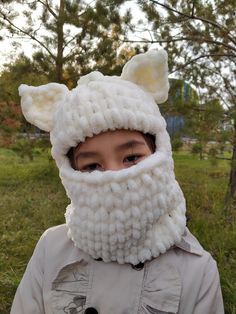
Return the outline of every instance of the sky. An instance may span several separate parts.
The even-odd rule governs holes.
[[[8,38],[3,41],[0,42],[0,70],[4,64],[5,63],[7,63],[11,61],[15,58],[16,55],[19,55],[20,52],[24,52],[24,54],[30,57],[32,54],[33,49],[32,48],[32,42],[31,42],[28,40],[22,40],[21,38],[21,47],[16,47],[12,46],[12,44],[14,41],[13,39]]]
[[[3,29],[0,33],[3,38],[4,36],[4,40],[0,42],[0,70],[1,70],[4,63],[9,62],[15,59],[16,56],[23,52],[26,56],[30,57],[32,55],[33,49],[32,41],[29,39],[21,37],[14,36],[14,37],[9,34],[8,32]],[[14,25],[15,23],[18,27],[22,27],[25,23],[24,18],[22,13],[22,5],[15,3],[14,4],[14,10],[18,12],[19,16],[14,20]],[[16,43],[14,46],[14,42]]]

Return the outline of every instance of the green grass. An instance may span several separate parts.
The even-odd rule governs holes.
[[[38,154],[33,162],[23,162],[13,151],[0,149],[0,249],[0,313],[4,314],[9,313],[12,300],[15,292],[38,238],[46,228],[64,222],[64,213],[68,200],[58,177],[58,172],[53,162],[48,158],[48,154],[44,153]],[[225,305],[226,314],[236,314],[236,232],[235,225],[236,213],[226,214],[224,210],[223,202],[228,180],[229,165],[227,161],[219,161],[218,165],[213,165],[207,160],[199,160],[195,157],[186,153],[178,153],[174,155],[176,176],[186,196],[189,220],[188,225],[193,234],[197,236],[202,245],[211,253],[218,262]]]
[[[64,213],[65,207],[68,202],[59,180],[57,171],[53,163],[45,156],[37,156],[34,162],[24,162],[11,151],[5,150],[0,150],[0,193],[1,197],[0,202],[0,267],[0,313],[9,313],[11,302],[22,275],[36,243],[43,230],[51,226],[62,223],[64,219]]]
[[[188,226],[191,231],[199,240],[204,248],[210,252],[217,261],[220,274],[222,290],[223,292],[226,314],[236,314],[236,207],[234,212],[228,213],[224,210],[224,199],[227,188],[229,173],[229,162],[224,160],[220,160],[217,165],[213,165],[210,160],[198,160],[198,158],[189,154],[180,154],[175,154],[175,168],[176,174],[186,198],[189,218]]]

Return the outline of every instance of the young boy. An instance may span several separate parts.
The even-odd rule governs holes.
[[[210,254],[203,249],[186,227],[185,208],[185,199],[174,175],[170,141],[164,120],[156,104],[164,102],[168,95],[167,53],[163,50],[153,51],[133,57],[124,67],[121,77],[104,76],[98,72],[93,72],[81,78],[76,88],[70,91],[63,85],[53,83],[38,87],[21,86],[22,110],[27,120],[45,131],[49,131],[52,145],[52,155],[59,169],[61,180],[71,201],[66,211],[66,224],[48,229],[42,236],[37,245],[16,293],[11,314],[52,313],[146,314],[176,313],[183,314],[223,314],[224,312],[217,267]]]

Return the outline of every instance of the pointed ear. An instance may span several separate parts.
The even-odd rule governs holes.
[[[162,49],[158,50],[151,50],[145,53],[139,54],[131,58],[131,60],[126,63],[122,71],[121,78],[125,80],[128,80],[138,85],[147,91],[151,93],[158,104],[162,103],[166,101],[168,97],[169,84],[168,79],[168,57],[166,51]]]
[[[67,93],[68,93],[68,89],[65,85],[56,83],[48,83],[50,84],[42,85],[37,87],[24,85],[24,84],[20,85],[19,90],[19,94],[21,97],[21,105],[23,114],[27,121],[41,129],[50,132],[53,127],[53,116],[59,101],[63,100]]]

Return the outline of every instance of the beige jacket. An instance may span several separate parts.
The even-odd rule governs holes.
[[[164,254],[155,259],[135,268],[128,264],[122,265],[115,263],[105,263],[101,261],[91,259],[88,255],[76,248],[66,234],[67,230],[65,224],[48,229],[43,235],[37,245],[16,293],[12,308],[11,314],[63,314],[92,313],[107,314],[171,314],[175,313],[182,314],[223,314],[224,310],[217,267],[215,262],[208,252],[204,251],[198,242],[187,229],[185,234],[178,246],[174,247]]]

